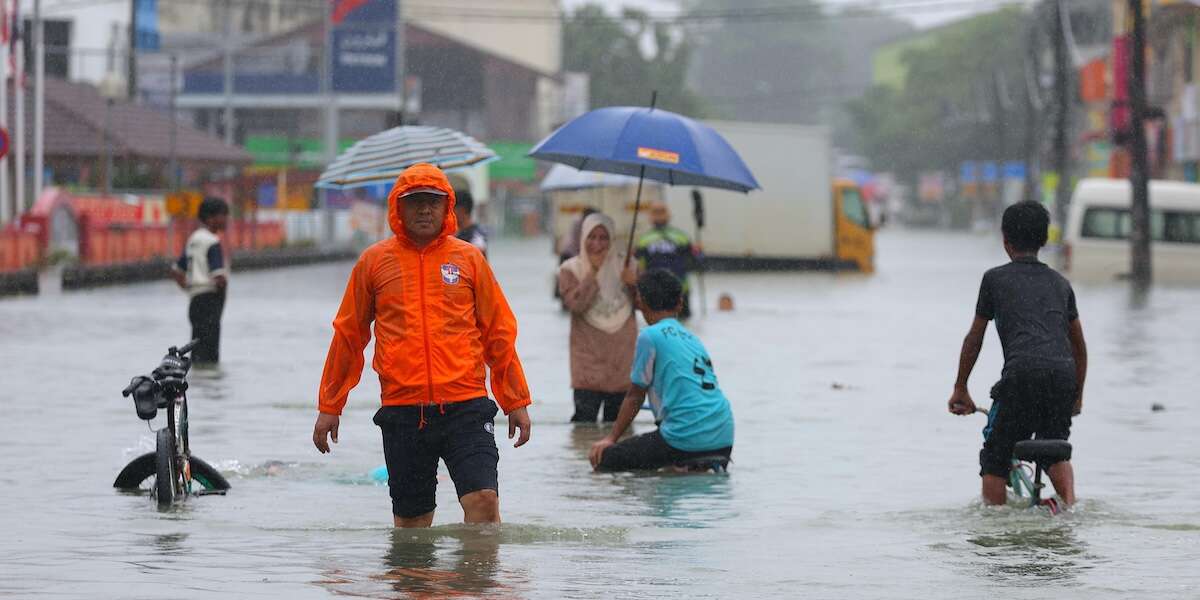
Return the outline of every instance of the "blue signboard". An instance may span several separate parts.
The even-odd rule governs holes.
[[[340,92],[375,93],[392,93],[398,88],[396,73],[396,52],[397,0],[335,0],[330,5],[335,26],[332,33],[333,43],[332,85],[334,90]]]
[[[385,25],[393,29],[397,18],[397,0],[334,0],[330,3],[332,18],[335,25],[352,24],[363,24],[378,27]]]
[[[396,90],[395,56],[396,48],[396,37],[394,29],[384,29],[347,28],[333,30],[334,55],[333,76],[332,84],[335,90],[341,92],[370,92],[387,93]]]
[[[989,161],[981,163],[981,178],[984,183],[995,183],[998,179],[999,171],[997,163]]]
[[[963,161],[960,166],[960,176],[959,174],[960,183],[975,183],[977,180],[977,166],[975,162],[971,161]]]
[[[136,4],[134,9],[136,26],[135,31],[135,43],[137,49],[155,51],[160,49],[160,39],[158,21],[157,0],[135,0]]]
[[[1014,179],[1023,180],[1026,176],[1026,167],[1024,162],[1016,161],[1012,161],[1004,163],[1004,179]]]

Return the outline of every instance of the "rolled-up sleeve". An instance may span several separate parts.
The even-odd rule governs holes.
[[[476,258],[475,305],[477,327],[481,334],[485,362],[491,370],[491,390],[498,404],[506,415],[531,403],[531,396],[523,369],[516,351],[517,321],[489,265],[480,255]]]
[[[319,392],[318,408],[321,413],[340,415],[350,392],[360,380],[364,364],[363,352],[371,337],[371,325],[374,319],[374,296],[369,265],[364,254],[355,266],[351,274],[343,299],[333,323],[334,332],[323,371]]]

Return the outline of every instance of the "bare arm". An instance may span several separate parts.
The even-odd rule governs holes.
[[[969,331],[964,339],[961,350],[957,377],[949,404],[949,408],[952,413],[963,415],[974,413],[976,408],[970,396],[967,386],[969,378],[975,366],[981,351],[988,323],[987,319],[976,315],[973,321]]]
[[[1068,334],[1076,367],[1077,391],[1073,414],[1080,415],[1082,408],[1082,399],[1087,370],[1087,349],[1080,321],[1078,317],[1069,324]]]
[[[630,426],[639,412],[647,394],[647,389],[632,384],[625,397],[611,431],[606,437],[594,444],[589,454],[589,459],[594,469],[598,466],[600,462],[605,449],[615,444]]]

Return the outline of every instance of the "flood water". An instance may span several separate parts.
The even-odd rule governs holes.
[[[220,468],[234,485],[228,496],[196,498],[163,513],[147,497],[117,494],[111,482],[126,461],[153,448],[153,436],[120,393],[131,376],[153,368],[167,346],[187,340],[186,299],[168,282],[0,301],[0,532],[0,596],[119,598],[274,597],[723,598],[743,597],[948,598],[1200,598],[1200,289],[1155,289],[1145,304],[1132,301],[1124,286],[1076,286],[1091,364],[1083,411],[1073,430],[1079,508],[1055,519],[1039,511],[980,507],[977,474],[982,417],[953,417],[945,408],[982,271],[1005,260],[995,236],[885,231],[878,237],[878,273],[873,276],[814,274],[709,275],[710,307],[719,291],[733,294],[737,310],[694,320],[736,414],[737,438],[729,476],[592,474],[585,453],[602,430],[571,427],[566,350],[568,322],[550,297],[551,258],[546,240],[497,243],[491,259],[521,323],[519,349],[535,396],[533,440],[520,450],[501,443],[500,483],[504,526],[465,527],[449,480],[440,485],[434,529],[394,532],[386,489],[367,476],[382,461],[380,435],[370,419],[378,404],[378,381],[369,370],[351,397],[333,454],[321,457],[311,445],[315,394],[331,332],[330,325],[351,264],[333,264],[235,275],[225,316],[221,371],[193,374],[190,398],[192,451]],[[992,330],[970,388],[983,405],[1002,361]],[[645,412],[635,426],[642,433],[654,426]]]

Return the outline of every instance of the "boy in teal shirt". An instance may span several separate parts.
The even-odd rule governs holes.
[[[703,456],[730,456],[734,437],[734,424],[729,402],[719,388],[710,358],[702,343],[677,320],[682,305],[682,285],[678,278],[664,270],[652,270],[639,277],[637,304],[649,326],[638,334],[631,384],[610,434],[594,444],[589,454],[591,465],[598,471],[617,471],[662,468]],[[632,422],[648,395],[659,429],[618,442]]]

